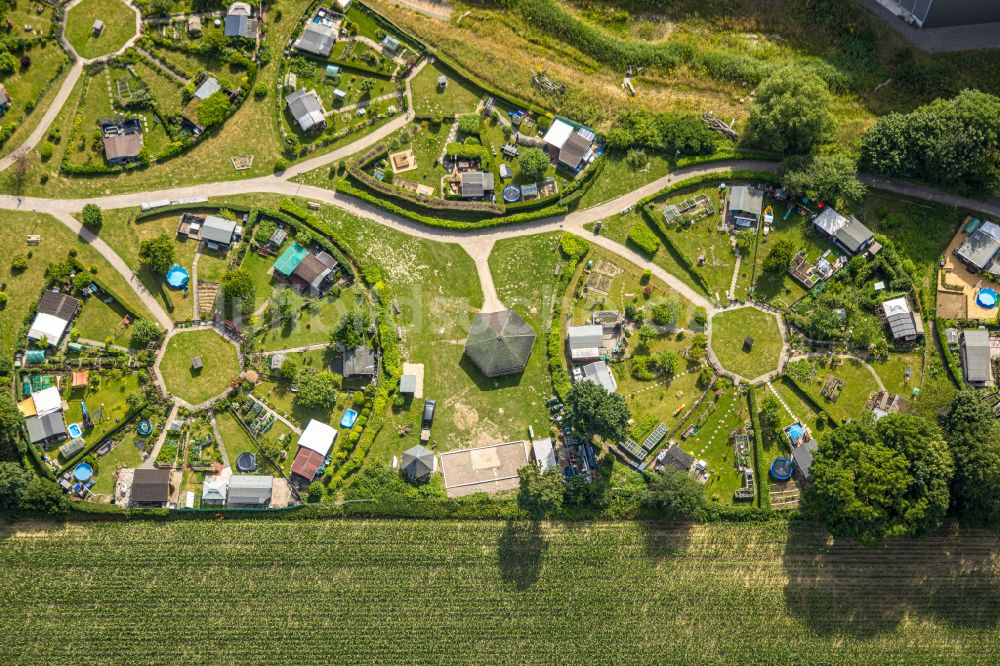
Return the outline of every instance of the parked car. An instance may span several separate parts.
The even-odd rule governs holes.
[[[422,424],[423,428],[428,428],[432,425],[435,411],[436,403],[432,398],[425,401],[423,413]]]

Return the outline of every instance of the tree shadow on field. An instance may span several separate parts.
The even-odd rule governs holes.
[[[544,554],[548,546],[541,532],[541,524],[537,521],[507,521],[499,540],[497,549],[499,569],[501,577],[505,582],[513,584],[518,590],[524,590],[533,586],[539,578]]]
[[[647,558],[655,563],[668,559],[682,557],[687,550],[690,543],[693,527],[693,523],[674,523],[652,520],[640,522],[643,534],[644,551]]]
[[[1000,537],[993,532],[947,526],[922,539],[891,539],[866,549],[848,541],[834,542],[822,526],[805,523],[792,523],[783,556],[786,576],[785,599],[788,611],[818,633],[825,635],[846,634],[859,639],[869,639],[894,630],[906,618],[932,620],[958,628],[991,629],[1000,621],[1000,571],[994,555],[1000,547]]]

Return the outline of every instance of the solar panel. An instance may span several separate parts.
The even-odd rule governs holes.
[[[642,447],[643,451],[647,453],[651,451],[667,434],[667,426],[661,423],[644,441]]]
[[[626,439],[621,446],[627,453],[636,459],[641,461],[644,457],[643,453],[635,442],[630,439]]]

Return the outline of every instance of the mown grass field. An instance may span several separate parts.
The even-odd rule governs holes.
[[[782,344],[778,323],[774,315],[766,313],[751,307],[745,307],[724,312],[713,317],[711,323],[712,338],[711,346],[724,368],[751,380],[770,371],[777,370]],[[748,350],[744,344],[746,337],[753,337],[752,349]]]
[[[385,663],[534,664],[625,663],[643,664],[850,663],[988,663],[994,661],[1000,640],[1000,579],[993,556],[1000,539],[987,531],[944,531],[921,541],[895,541],[870,549],[828,543],[826,533],[810,526],[777,522],[763,525],[723,524],[667,529],[634,522],[563,524],[419,521],[225,521],[159,523],[18,524],[0,529],[0,595],[7,611],[0,616],[0,657],[7,661],[63,662],[85,653],[93,662]],[[123,623],[123,614],[142,619]]]
[[[178,333],[168,341],[166,351],[160,363],[160,370],[167,388],[172,393],[193,405],[198,404],[223,392],[232,380],[239,375],[240,369],[236,348],[212,329],[203,329]],[[200,370],[192,370],[192,359],[200,356],[203,366]]]
[[[92,58],[117,51],[136,33],[135,14],[122,0],[83,0],[66,14],[66,38],[82,58]],[[104,24],[104,30],[99,33],[94,32],[93,27],[95,20],[101,20]]]

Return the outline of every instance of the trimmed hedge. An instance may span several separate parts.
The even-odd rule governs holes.
[[[565,206],[555,205],[533,211],[506,216],[485,219],[478,221],[459,221],[434,218],[408,210],[390,201],[379,199],[368,192],[355,187],[342,180],[337,186],[338,193],[346,194],[393,213],[419,223],[433,227],[456,230],[467,230],[488,228],[526,222],[539,219],[565,214],[568,210]]]
[[[659,248],[660,242],[656,235],[644,224],[635,224],[629,229],[628,236],[628,241],[644,253],[650,257],[656,253]]]

